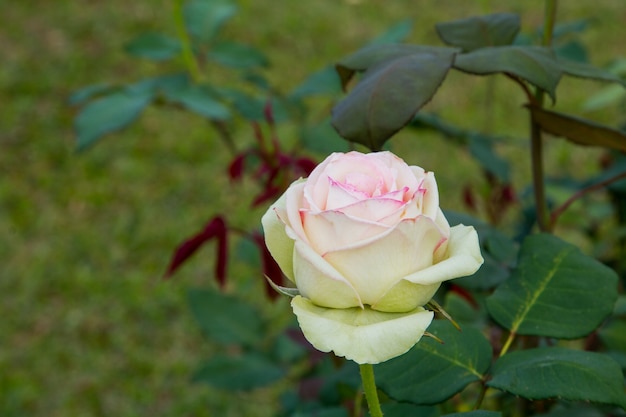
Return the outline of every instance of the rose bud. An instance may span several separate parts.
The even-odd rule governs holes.
[[[266,212],[262,220],[267,247],[285,274],[296,286],[299,294],[293,298],[291,305],[307,340],[318,349],[325,352],[331,351],[359,363],[378,363],[403,354],[417,343],[432,320],[434,313],[423,308],[431,299],[443,281],[473,274],[483,262],[476,232],[473,227],[459,225],[451,228],[439,207],[439,196],[434,174],[416,166],[410,166],[390,152],[364,154],[356,152],[334,153],[314,169],[308,178],[296,181],[287,190]]]

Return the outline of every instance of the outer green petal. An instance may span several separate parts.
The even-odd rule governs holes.
[[[281,217],[287,218],[284,213],[286,200],[286,194],[283,194],[267,211],[262,218],[262,223],[266,244],[269,251],[272,256],[276,261],[285,275],[293,282],[295,282],[293,266],[294,240],[289,237],[286,232],[286,226]]]
[[[477,232],[470,226],[458,225],[451,228],[448,242],[447,253],[442,261],[432,266],[409,275],[403,279],[418,284],[426,285],[438,283],[455,278],[472,275],[477,271],[484,261],[481,255]]]
[[[440,287],[440,283],[425,285],[416,284],[402,279],[393,287],[378,301],[372,307],[372,309],[385,312],[404,312],[408,310],[412,310],[419,306],[423,306],[429,302]]]
[[[410,349],[418,342],[433,319],[433,312],[427,311],[420,307],[406,313],[385,313],[376,311],[369,308],[331,309],[316,306],[308,300],[300,296],[296,296],[291,303],[293,310],[297,317],[300,326],[307,340],[317,349],[324,352],[332,351],[339,356],[343,356],[360,364],[368,363],[373,364],[383,362],[406,353]]]

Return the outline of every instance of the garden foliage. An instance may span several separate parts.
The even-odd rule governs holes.
[[[190,0],[179,8],[179,32],[176,37],[160,33],[143,34],[126,44],[126,51],[134,57],[161,61],[183,56],[184,67],[177,72],[118,86],[99,84],[78,91],[70,100],[81,108],[75,120],[78,149],[88,149],[98,140],[136,121],[149,104],[185,109],[206,120],[232,151],[232,159],[225,169],[235,185],[245,177],[259,184],[261,192],[254,198],[253,206],[269,205],[293,180],[309,175],[319,155],[351,148],[381,150],[400,129],[414,130],[416,142],[422,129],[438,131],[448,146],[464,147],[481,167],[489,190],[478,197],[469,189],[464,199],[470,212],[476,213],[476,198],[483,198],[483,220],[466,214],[446,213],[450,224],[465,223],[477,228],[485,263],[475,275],[449,282],[436,295],[440,305],[432,304],[439,317],[427,330],[435,337],[425,338],[406,354],[374,367],[387,416],[457,416],[532,415],[556,416],[582,407],[592,415],[617,415],[625,409],[624,372],[626,368],[626,238],[626,134],[616,126],[605,126],[546,106],[557,101],[560,81],[567,76],[607,82],[607,87],[587,102],[589,109],[609,106],[624,98],[624,61],[604,70],[588,63],[583,45],[564,36],[585,30],[583,22],[556,26],[548,14],[542,40],[521,33],[520,17],[505,12],[437,24],[441,45],[401,44],[411,27],[404,21],[361,49],[315,73],[288,94],[278,94],[256,69],[268,65],[268,59],[256,48],[224,37],[222,28],[237,10],[233,3]],[[200,366],[193,379],[224,390],[245,391],[272,385],[283,390],[280,416],[359,416],[359,372],[352,362],[322,356],[308,345],[296,327],[279,328],[227,283],[233,247],[240,251],[256,250],[258,255],[250,257],[260,271],[247,279],[267,281],[268,301],[278,295],[271,287],[286,285],[280,270],[265,248],[259,229],[244,231],[230,227],[227,210],[209,220],[204,228],[177,247],[165,276],[185,273],[179,269],[202,245],[213,241],[217,250],[215,274],[219,287],[189,290],[189,306],[200,327],[212,342],[224,348]],[[500,136],[459,128],[435,114],[422,112],[453,70],[471,77],[501,74],[521,89],[527,99],[524,109],[530,128],[528,164],[535,174],[526,194],[513,189],[510,172],[518,167],[499,155],[496,148]],[[560,217],[572,202],[600,189],[608,195],[618,233],[604,237],[611,248],[598,260],[553,233]],[[557,207],[546,192],[541,153],[542,140],[562,137],[574,146],[605,147],[607,157],[600,174],[590,179],[565,181],[572,198]],[[240,150],[228,130],[232,119],[243,119],[252,125],[256,140],[251,148]],[[233,87],[213,84],[201,72],[206,65],[224,65],[240,76]],[[331,115],[320,123],[310,120],[306,101],[312,96],[323,96],[333,103]],[[289,146],[277,137],[276,126],[286,120],[298,124],[300,141]],[[502,214],[511,209],[519,212],[515,235],[502,231]],[[444,166],[436,174],[447,175]]]

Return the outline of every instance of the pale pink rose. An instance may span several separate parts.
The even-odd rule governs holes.
[[[473,274],[483,262],[475,229],[462,225],[450,228],[440,208],[437,186],[433,173],[416,166],[410,166],[390,152],[364,154],[356,152],[332,154],[311,173],[308,179],[296,181],[266,213],[262,221],[268,248],[287,277],[294,282],[300,294],[291,303],[307,339],[320,350],[334,352],[360,363],[376,363],[404,353],[417,342],[432,319],[432,313],[422,308],[429,302],[443,281]]]

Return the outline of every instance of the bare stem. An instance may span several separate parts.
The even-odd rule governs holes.
[[[574,194],[568,199],[560,206],[552,212],[550,219],[550,226],[552,230],[554,228],[558,219],[569,206],[582,197],[587,194],[593,191],[601,189],[614,182],[622,179],[626,178],[626,171],[602,181],[592,185],[580,190]]]
[[[368,405],[371,417],[383,417],[383,414],[380,405],[374,376],[373,367],[371,364],[360,364],[360,370],[363,387]]]

